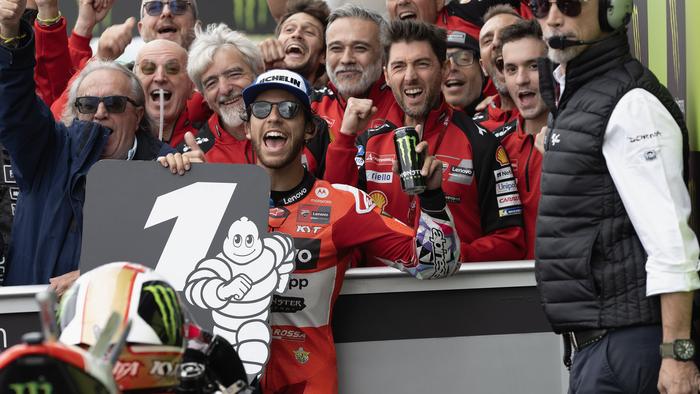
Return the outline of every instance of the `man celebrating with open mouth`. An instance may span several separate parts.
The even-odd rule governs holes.
[[[303,141],[316,131],[310,104],[308,82],[296,73],[285,70],[272,70],[259,76],[254,83],[243,91],[247,114],[246,131],[256,153],[257,163],[267,171],[271,180],[270,210],[269,217],[270,230],[285,232],[294,237],[296,249],[308,251],[303,259],[297,254],[295,271],[291,275],[287,291],[281,296],[275,296],[272,302],[271,326],[272,332],[271,354],[262,382],[263,391],[271,393],[282,392],[337,393],[336,359],[330,321],[334,304],[339,294],[345,272],[355,249],[359,248],[366,259],[383,263],[408,272],[419,279],[441,278],[456,272],[459,266],[459,240],[441,188],[441,162],[431,157],[427,158],[421,170],[427,181],[427,190],[418,197],[421,201],[420,224],[416,231],[389,216],[382,215],[369,196],[356,188],[315,179],[301,164]],[[423,143],[416,150],[427,151],[427,144]]]

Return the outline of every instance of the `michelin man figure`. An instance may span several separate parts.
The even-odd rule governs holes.
[[[187,278],[184,293],[188,302],[205,309],[211,309],[215,326],[212,332],[227,339],[237,351],[250,378],[260,374],[268,359],[271,336],[268,321],[269,310],[273,294],[281,294],[286,290],[290,274],[294,269],[294,261],[295,251],[292,238],[285,234],[273,233],[265,238],[260,238],[256,225],[246,217],[242,217],[231,225],[223,245],[223,250],[214,258],[205,259],[199,262],[193,272]]]

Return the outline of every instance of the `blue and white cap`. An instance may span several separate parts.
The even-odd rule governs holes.
[[[272,89],[280,89],[285,90],[292,94],[305,106],[308,111],[311,107],[310,101],[311,87],[308,81],[299,74],[292,71],[281,69],[273,69],[259,75],[253,83],[244,89],[242,94],[246,108],[254,101],[261,92]]]

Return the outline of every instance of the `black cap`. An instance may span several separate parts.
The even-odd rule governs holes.
[[[478,58],[480,52],[479,47],[478,41],[471,36],[465,32],[455,30],[451,30],[447,32],[447,48],[458,48],[472,50]]]

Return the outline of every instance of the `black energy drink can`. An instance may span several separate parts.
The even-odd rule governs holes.
[[[426,183],[424,178],[420,172],[423,166],[424,160],[423,155],[419,155],[416,151],[416,146],[419,142],[419,135],[414,127],[401,127],[394,130],[394,142],[399,170],[399,175],[403,191],[412,195],[422,193],[426,188]]]

